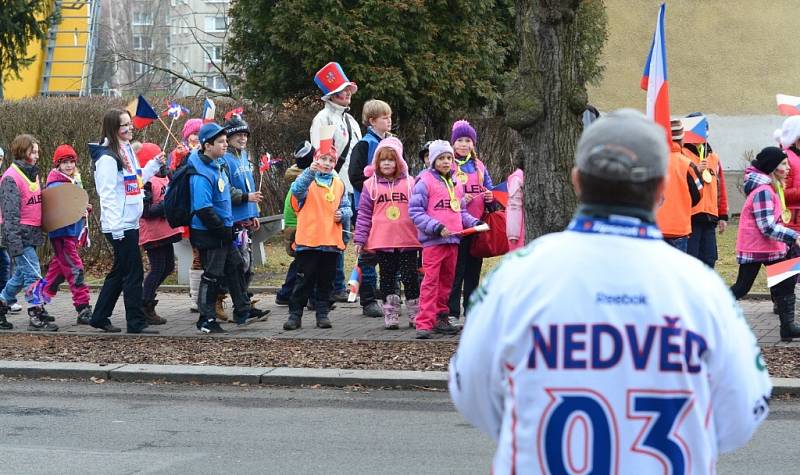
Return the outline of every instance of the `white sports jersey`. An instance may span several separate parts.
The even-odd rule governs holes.
[[[622,225],[613,221],[584,219],[576,230],[548,235],[507,257],[478,288],[457,352],[450,363],[450,394],[456,406],[466,419],[495,439],[498,445],[493,464],[493,475],[542,473],[561,474],[714,474],[718,454],[744,445],[767,415],[771,385],[758,345],[738,305],[718,275],[696,259],[663,243],[655,227]],[[624,237],[628,230],[645,238]]]

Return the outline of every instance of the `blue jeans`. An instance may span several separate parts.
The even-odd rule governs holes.
[[[12,277],[6,284],[0,294],[0,299],[8,305],[12,305],[17,302],[17,294],[24,289],[31,285],[36,283],[41,277],[40,267],[35,248],[31,246],[26,246],[23,250],[23,254],[14,258],[14,272]],[[27,303],[33,303],[33,296],[26,296]]]
[[[687,252],[689,237],[681,237],[679,238],[675,238],[671,239],[667,238],[664,239],[669,245],[685,253]]]
[[[295,258],[291,263],[288,269],[284,282],[281,287],[276,294],[276,298],[282,300],[287,301],[290,299],[293,290],[295,286],[297,275],[297,264]]]
[[[9,254],[5,248],[0,248],[0,289],[4,288],[10,277],[10,273],[11,263]]]
[[[695,257],[713,269],[718,256],[716,233],[716,223],[710,222],[697,222],[692,224],[692,233],[688,239],[687,253]]]
[[[338,293],[346,291],[345,279],[344,272],[344,255],[340,252],[337,257],[336,266],[333,284],[334,293]]]

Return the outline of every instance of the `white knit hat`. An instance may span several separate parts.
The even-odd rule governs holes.
[[[788,148],[795,144],[800,137],[800,116],[790,116],[785,119],[781,128],[776,130],[773,137],[779,142],[782,148]]]
[[[436,158],[444,153],[449,153],[454,156],[454,151],[450,143],[444,140],[435,140],[430,144],[429,151],[429,167],[433,167],[435,162]]]

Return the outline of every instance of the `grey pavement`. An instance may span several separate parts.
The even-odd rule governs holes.
[[[288,307],[274,305],[274,294],[258,293],[255,297],[261,299],[257,307],[271,310],[268,321],[255,323],[239,328],[231,322],[222,326],[230,331],[224,337],[275,338],[356,340],[380,340],[393,341],[414,339],[414,330],[409,328],[405,308],[401,315],[401,330],[384,330],[383,320],[364,317],[361,313],[361,307],[355,303],[338,303],[330,315],[333,323],[333,329],[323,330],[314,327],[314,313],[306,310],[303,319],[303,328],[296,331],[284,331],[282,326],[288,316]],[[189,312],[189,300],[186,293],[177,292],[159,293],[157,312],[168,320],[167,324],[155,327],[164,336],[199,336],[195,326],[198,314]],[[800,340],[789,343],[780,343],[778,317],[772,313],[772,303],[768,300],[744,300],[740,302],[746,317],[762,346],[800,346]],[[61,328],[60,332],[68,334],[100,334],[99,330],[77,325],[75,321],[75,312],[70,300],[69,293],[62,290],[47,307],[49,312],[56,317],[56,322]],[[9,319],[15,326],[14,331],[26,331],[27,319],[24,313],[16,315],[9,315]],[[120,297],[112,317],[114,324],[124,328],[124,307]],[[436,335],[437,340],[456,341],[458,337]],[[98,290],[92,289],[92,304],[97,299]],[[232,309],[226,308],[229,315]]]
[[[414,339],[415,331],[409,327],[404,307],[401,319],[401,328],[397,330],[385,330],[382,318],[369,318],[362,315],[361,308],[357,303],[336,303],[336,308],[329,314],[333,325],[332,329],[317,329],[314,324],[315,320],[314,312],[305,310],[303,318],[303,326],[300,330],[284,331],[282,327],[288,316],[288,307],[274,305],[275,294],[259,293],[254,297],[262,300],[256,304],[258,308],[272,310],[267,322],[256,322],[239,328],[233,323],[221,322],[223,327],[230,331],[225,337],[275,338],[358,340],[382,340],[393,341]],[[190,303],[187,293],[173,292],[169,293],[163,292],[158,295],[157,313],[168,320],[167,324],[154,327],[164,336],[200,336],[195,325],[198,317],[198,313],[189,313]],[[76,313],[70,299],[69,291],[64,292],[64,285],[61,290],[47,307],[49,313],[56,317],[56,322],[60,327],[59,333],[74,334],[101,334],[102,332],[91,327],[76,324]],[[123,301],[121,296],[112,315],[112,322],[123,329],[123,336],[125,327]],[[15,325],[14,331],[27,331],[27,317],[24,311],[18,315],[9,314],[9,321]],[[92,288],[90,303],[94,304],[99,291]],[[458,337],[437,335],[437,339],[455,341]],[[230,299],[226,299],[226,313],[231,316]],[[213,337],[209,335],[202,335],[203,338]]]
[[[445,392],[381,391],[357,391],[322,389],[295,389],[231,386],[147,385],[124,383],[97,384],[63,381],[3,380],[0,386],[0,474],[190,473],[345,474],[358,473],[381,474],[487,474],[494,449],[493,441],[469,425],[455,412]],[[800,413],[800,400],[773,401],[770,416],[747,447],[721,457],[717,473],[726,474],[768,473],[775,475],[798,473],[795,441]]]

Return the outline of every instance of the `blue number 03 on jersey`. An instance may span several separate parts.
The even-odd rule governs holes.
[[[612,407],[602,394],[590,389],[576,388],[545,389],[550,398],[550,402],[543,414],[538,430],[538,449],[541,472],[556,475],[583,474],[603,475],[619,473],[620,448],[619,425]],[[627,394],[626,422],[633,424],[637,419],[642,421],[640,432],[629,450],[658,459],[667,475],[684,475],[691,464],[689,447],[677,434],[678,427],[693,407],[692,393],[686,391],[629,390]]]

